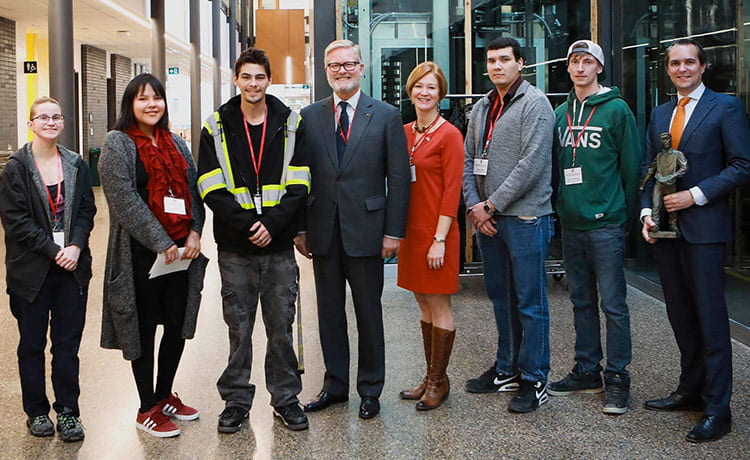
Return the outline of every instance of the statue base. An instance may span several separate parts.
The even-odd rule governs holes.
[[[675,231],[658,231],[654,232],[649,232],[649,236],[653,238],[660,239],[675,239],[679,237],[680,236],[679,232]]]

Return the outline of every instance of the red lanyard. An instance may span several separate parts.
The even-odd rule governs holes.
[[[57,208],[61,201],[62,196],[61,193],[61,186],[63,174],[62,173],[62,169],[60,156],[61,155],[57,154],[57,195],[55,200],[53,200],[49,189],[45,184],[44,188],[47,193],[48,200],[52,214],[56,217],[58,213]],[[41,170],[35,160],[35,165],[41,177]],[[43,183],[45,179],[42,177]]]
[[[356,109],[354,109],[352,116],[350,120],[348,129],[346,133],[344,133],[341,127],[340,122],[340,112],[337,104],[337,107],[335,111],[336,117],[337,130],[339,134],[342,138],[345,144],[348,144],[348,140],[350,135],[353,123],[354,115],[356,113]],[[347,101],[347,107],[349,104]]]
[[[433,127],[441,117],[439,114],[425,129],[418,140],[415,134],[415,142],[410,151],[410,155],[409,157],[410,163],[411,165],[414,153],[423,143],[427,137]],[[412,128],[414,128],[416,122],[412,122]]]
[[[263,120],[263,125],[260,144],[260,152],[257,159],[255,154],[250,135],[248,125],[248,120],[243,116],[243,124],[245,129],[246,137],[250,152],[252,163],[256,177],[256,194],[261,194],[260,183],[260,170],[264,151],[264,147],[266,135],[267,121],[267,106],[266,108]]]
[[[589,123],[595,111],[598,106],[594,106],[582,127],[582,128],[577,137],[574,136],[571,116],[569,112],[566,111],[567,122],[570,135],[573,142],[572,159],[572,163],[571,167],[575,167],[576,154],[576,150]]]
[[[503,112],[504,108],[504,101],[500,107],[498,114],[493,121],[491,120],[483,150],[482,157],[486,158],[492,136],[496,123],[499,119]],[[499,93],[491,109],[490,114],[494,111],[497,106],[498,102],[502,99]]]

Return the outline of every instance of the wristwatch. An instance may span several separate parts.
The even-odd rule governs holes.
[[[433,236],[434,241],[439,243],[443,243],[446,242],[446,238],[440,238],[436,236]]]
[[[483,205],[484,210],[489,214],[492,215],[494,212],[488,201],[485,201]]]

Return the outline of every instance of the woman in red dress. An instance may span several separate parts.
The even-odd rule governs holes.
[[[455,328],[450,296],[458,291],[459,249],[459,230],[455,219],[460,199],[464,152],[462,134],[439,115],[439,103],[447,91],[447,83],[441,70],[434,62],[424,62],[413,69],[407,81],[406,90],[416,110],[417,120],[404,126],[409,150],[411,173],[411,195],[407,221],[406,238],[402,241],[399,254],[398,285],[413,292],[421,311],[421,327],[428,373],[416,388],[400,392],[401,399],[419,400],[416,406],[417,410],[429,410],[440,406],[449,393],[449,382],[446,371],[455,336]]]

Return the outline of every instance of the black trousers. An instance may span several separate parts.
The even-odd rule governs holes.
[[[133,260],[136,300],[141,348],[141,356],[131,362],[133,372],[140,400],[140,411],[144,412],[152,408],[160,400],[169,396],[184,348],[185,340],[181,337],[187,300],[187,288],[188,284],[187,271],[172,273],[152,279],[148,279],[148,273],[157,255],[145,250],[135,249],[133,253]],[[163,324],[164,329],[159,348],[156,386],[154,386],[154,371],[155,337],[157,324]]]
[[[681,372],[678,391],[684,395],[701,396],[706,405],[705,414],[724,417],[731,416],[729,405],[732,391],[732,355],[728,317],[725,296],[725,276],[723,267],[725,244],[691,244],[681,238],[676,240],[661,240],[653,246],[665,298],[668,317],[673,330],[680,353]]]
[[[380,396],[384,384],[385,372],[384,338],[381,297],[384,283],[383,262],[380,257],[352,257],[347,255],[343,248],[338,217],[335,223],[329,253],[323,256],[314,256],[313,260],[317,298],[320,340],[326,369],[323,390],[336,395],[348,395],[349,387],[349,370],[350,356],[345,307],[346,299],[346,281],[351,287],[358,332],[358,363],[357,390],[360,396]]]
[[[72,274],[51,262],[49,271],[40,291],[34,301],[29,302],[10,292],[10,309],[18,324],[20,338],[17,350],[22,392],[23,408],[27,415],[32,417],[49,413],[50,405],[46,394],[45,373],[45,351],[49,325],[52,347],[51,378],[56,400],[53,405],[56,412],[60,413],[66,408],[71,409],[76,416],[80,415],[78,401],[80,393],[79,380],[79,362],[78,353],[85,321],[87,297],[87,291],[81,288]]]

